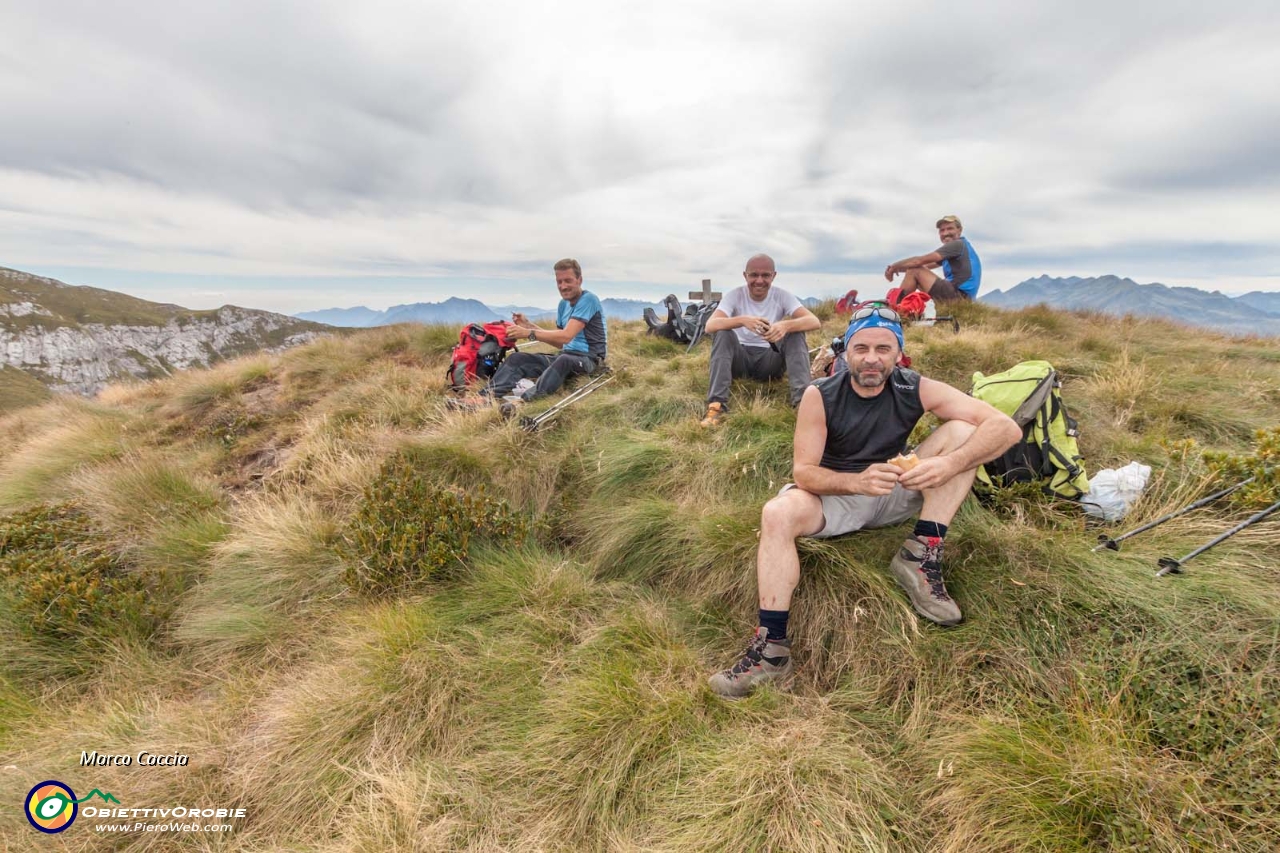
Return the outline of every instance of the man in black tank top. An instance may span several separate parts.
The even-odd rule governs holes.
[[[732,667],[712,675],[709,686],[720,695],[733,698],[748,694],[759,682],[788,680],[793,672],[787,628],[792,593],[799,581],[800,567],[795,541],[800,536],[827,538],[867,528],[895,525],[918,515],[917,525],[890,562],[890,569],[919,614],[941,625],[955,625],[963,618],[947,591],[940,570],[943,542],[952,518],[969,491],[978,465],[1001,454],[1023,435],[1013,420],[984,402],[897,365],[904,341],[895,312],[876,308],[857,311],[846,336],[848,369],[808,387],[797,412],[793,464],[794,485],[789,485],[763,507],[758,556],[759,624],[742,658]],[[944,421],[917,449],[918,462],[887,463],[905,450],[911,432],[925,411]]]

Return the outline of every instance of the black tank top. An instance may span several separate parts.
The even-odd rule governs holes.
[[[860,397],[852,388],[849,371],[841,371],[816,383],[824,401],[827,435],[821,467],[842,472],[860,472],[873,463],[885,461],[902,452],[913,429],[924,412],[920,397],[920,374],[898,366],[890,374],[882,391],[873,398]]]

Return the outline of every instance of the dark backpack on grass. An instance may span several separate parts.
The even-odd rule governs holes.
[[[703,336],[707,321],[718,306],[719,301],[712,301],[705,304],[691,303],[682,309],[679,301],[673,293],[663,300],[667,310],[666,322],[659,321],[658,316],[652,308],[645,308],[644,317],[648,333],[683,344],[688,344],[691,349]]]
[[[506,325],[500,322],[481,324],[473,323],[463,327],[459,333],[459,343],[452,349],[452,361],[446,373],[451,389],[456,392],[464,391],[468,383],[488,380],[493,376],[509,351],[515,348],[515,343],[507,336]]]
[[[978,468],[974,489],[980,492],[999,486],[1020,482],[1042,481],[1045,493],[1075,501],[1088,491],[1088,478],[1077,443],[1078,424],[1069,414],[1060,396],[1061,383],[1052,365],[1044,361],[1025,361],[1004,372],[990,376],[974,373],[971,395],[990,404],[1013,419],[1024,430],[1022,439],[1002,455]]]

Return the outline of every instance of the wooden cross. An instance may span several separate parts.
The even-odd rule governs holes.
[[[711,291],[711,279],[702,279],[702,291],[689,291],[689,300],[701,300],[704,304],[708,304],[712,301],[719,301],[722,297],[721,293]]]

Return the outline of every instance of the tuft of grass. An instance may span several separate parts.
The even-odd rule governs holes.
[[[679,768],[676,746],[706,728],[703,695],[694,688],[700,676],[695,656],[657,609],[642,608],[624,612],[580,647],[570,664],[572,675],[545,698],[532,731],[527,754],[538,807],[572,846],[597,846],[614,831],[642,821],[654,804],[654,795]]]
[[[456,758],[503,737],[501,712],[513,702],[526,703],[539,678],[535,651],[510,639],[487,639],[471,630],[445,627],[421,606],[395,604],[362,609],[329,649],[301,678],[275,692],[261,706],[234,755],[230,774],[259,821],[257,830],[280,842],[307,842],[340,830],[340,818],[361,795],[367,774],[414,762]]]
[[[937,848],[944,851],[1053,849],[1062,851],[1184,849],[1195,824],[1191,817],[1202,809],[1194,769],[1170,755],[1152,749],[1136,726],[1112,704],[1102,705],[1076,695],[1059,708],[1041,707],[1022,717],[988,717],[954,722],[952,731],[941,736],[933,746],[938,768],[927,795],[930,807],[938,810],[944,826]],[[1194,847],[1212,849],[1203,837]]]
[[[168,570],[176,575],[193,575],[206,559],[210,549],[226,534],[221,495],[213,478],[190,473],[171,460],[155,453],[143,453],[82,470],[72,481],[75,492],[113,549],[141,568]]]
[[[660,848],[696,851],[753,850],[838,851],[853,850],[884,851],[915,849],[922,839],[920,822],[902,803],[899,773],[865,749],[866,732],[854,733],[834,714],[821,708],[784,707],[776,709],[745,709],[713,736],[692,739],[683,753],[677,779],[663,787],[662,820],[645,838]]]
[[[229,536],[215,548],[212,563],[177,624],[176,635],[180,641],[209,656],[219,656],[229,651],[297,644],[314,638],[314,631],[299,631],[300,626],[315,626],[315,620],[336,612],[345,591],[341,581],[343,564],[334,547],[340,535],[341,521],[304,491],[290,490],[281,493],[250,496],[238,505]]]
[[[211,409],[243,393],[260,387],[270,379],[273,364],[269,359],[259,356],[222,363],[205,370],[193,370],[182,373],[176,380],[177,387],[173,395],[173,411],[197,421],[202,420]]]
[[[44,501],[63,499],[70,495],[69,482],[71,476],[82,466],[112,458],[123,452],[125,445],[123,430],[127,419],[119,413],[66,397],[39,408],[31,414],[22,413],[14,424],[19,432],[7,454],[0,458],[0,513]]]

